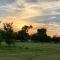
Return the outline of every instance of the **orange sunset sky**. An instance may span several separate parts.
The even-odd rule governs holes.
[[[39,28],[42,28],[43,27],[47,29],[47,34],[51,36],[56,35],[60,35],[60,0],[0,0],[0,21],[2,21],[1,25],[2,27],[2,23],[9,22],[13,22],[13,27],[15,31],[17,31],[22,28],[22,26],[27,25],[31,25],[34,27],[28,32],[32,33],[33,32],[37,32],[35,31]]]

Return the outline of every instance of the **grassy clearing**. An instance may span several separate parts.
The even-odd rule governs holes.
[[[4,46],[0,46],[0,60],[60,60],[60,44],[48,43],[28,43],[26,42],[22,43],[18,42],[17,44],[16,42],[16,47],[12,47],[8,48],[10,47],[6,47],[3,45]]]

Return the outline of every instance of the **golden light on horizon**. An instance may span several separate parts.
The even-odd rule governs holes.
[[[46,28],[46,25],[44,23],[39,23],[39,24],[36,23],[36,24],[32,24],[33,28],[29,30],[29,34],[33,34],[36,33],[38,28]],[[16,32],[22,29],[21,29],[24,25],[28,25],[29,26],[29,24],[27,22],[22,22],[22,23],[18,22],[17,21],[13,22],[13,29],[14,29],[14,31],[16,31]],[[47,31],[47,33],[49,36],[53,37],[54,35],[60,36],[60,31],[57,30],[52,30],[52,28],[55,29],[55,25],[54,28],[53,28],[53,26],[51,27],[51,26],[48,26],[49,27]],[[4,22],[3,23],[0,23],[0,28],[4,26],[2,26]],[[51,28],[51,31],[50,31]],[[23,23],[23,24],[22,23]]]
[[[10,17],[6,17],[2,19],[2,23],[14,22],[13,23],[13,27],[14,31],[18,31],[22,29],[21,28],[25,25],[29,25],[27,26],[32,25],[33,27],[33,28],[29,30],[29,34],[31,34],[36,33],[38,28],[44,28],[49,29],[48,30],[47,34],[51,36],[56,35],[60,35],[60,31],[58,32],[57,30],[55,33],[55,30],[53,31],[49,31],[50,29],[53,30],[51,29],[58,29],[56,28],[60,25],[52,24],[53,25],[49,24],[51,25],[47,25],[46,24],[42,22],[36,23],[28,22],[28,21],[18,17],[8,16]],[[3,25],[0,26],[1,28],[2,26]],[[47,28],[45,27],[47,26]]]

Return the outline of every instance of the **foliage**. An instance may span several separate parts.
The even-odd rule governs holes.
[[[22,27],[22,30],[18,31],[17,38],[18,39],[22,41],[27,41],[30,37],[28,33],[28,31],[31,27],[32,29],[32,26],[26,26],[26,25]]]
[[[46,34],[46,29],[44,28],[40,28],[42,29],[38,29],[36,34],[33,34],[31,38],[31,39],[36,41],[37,42],[50,42],[51,37]]]
[[[15,41],[14,40],[14,34],[12,26],[13,23],[4,23],[4,37],[6,44],[8,44],[9,47],[12,43],[13,45]]]
[[[20,40],[18,41],[25,42],[29,40],[33,41],[34,42],[54,42],[55,43],[60,42],[60,37],[54,36],[52,38],[49,36],[48,36],[46,32],[47,32],[47,29],[43,28],[39,29],[37,29],[37,33],[35,33],[31,35],[30,36],[28,32],[29,30],[29,29],[33,28],[31,25],[29,26],[26,25],[22,27],[22,29],[17,32],[14,32],[13,29],[12,24],[14,23],[4,23],[3,25],[3,29],[0,29],[0,44],[2,41],[7,42],[5,43],[9,45],[8,46],[12,45],[13,44],[14,46],[15,42],[15,41]]]
[[[60,37],[54,36],[53,35],[52,41],[55,43],[59,43],[60,41]]]
[[[1,28],[0,31],[0,46],[2,41],[3,43],[4,39],[3,41],[4,32]]]

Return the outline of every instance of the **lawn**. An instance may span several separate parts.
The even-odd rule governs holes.
[[[28,42],[21,43],[23,42],[18,42],[17,44],[16,42],[16,47],[7,47],[4,45],[0,46],[0,60],[60,60],[60,44],[48,43],[28,43],[30,42],[26,43]]]

